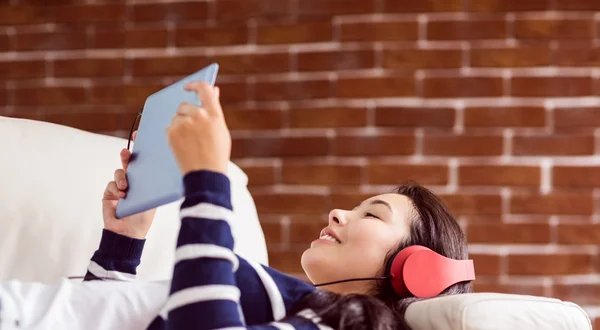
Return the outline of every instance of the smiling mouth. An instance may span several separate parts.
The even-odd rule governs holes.
[[[320,238],[321,239],[327,240],[333,242],[337,244],[338,244],[342,243],[334,237],[328,234],[323,234],[325,235],[321,235]]]

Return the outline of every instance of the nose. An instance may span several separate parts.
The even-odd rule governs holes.
[[[333,209],[329,214],[329,225],[338,224],[336,225],[341,225],[343,226],[347,224],[347,221],[346,212],[342,210],[338,209]]]

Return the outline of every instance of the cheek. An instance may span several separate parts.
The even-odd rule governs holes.
[[[345,257],[352,257],[358,263],[371,263],[380,266],[388,252],[397,244],[398,240],[392,235],[390,235],[390,228],[384,224],[357,225],[348,232],[348,243],[344,247],[344,253]]]

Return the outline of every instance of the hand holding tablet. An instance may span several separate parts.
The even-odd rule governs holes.
[[[119,219],[177,201],[183,197],[182,173],[172,151],[167,138],[167,130],[176,116],[181,103],[186,103],[200,107],[204,106],[196,93],[185,89],[184,86],[191,82],[203,82],[210,86],[214,86],[218,70],[218,64],[211,64],[203,69],[186,77],[179,81],[149,96],[145,102],[134,146],[127,170],[128,191],[125,197],[120,199],[116,208],[116,215]]]

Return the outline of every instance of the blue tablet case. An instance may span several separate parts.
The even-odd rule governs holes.
[[[218,70],[218,64],[214,63],[149,96],[145,102],[135,142],[133,146],[131,159],[127,169],[128,188],[126,197],[119,200],[116,210],[116,218],[122,218],[161,206],[178,200],[183,197],[183,190],[182,175],[168,143],[166,131],[177,111],[179,105],[183,102],[188,102],[202,106],[195,92],[184,91],[184,85],[192,81],[204,81],[214,86]]]

